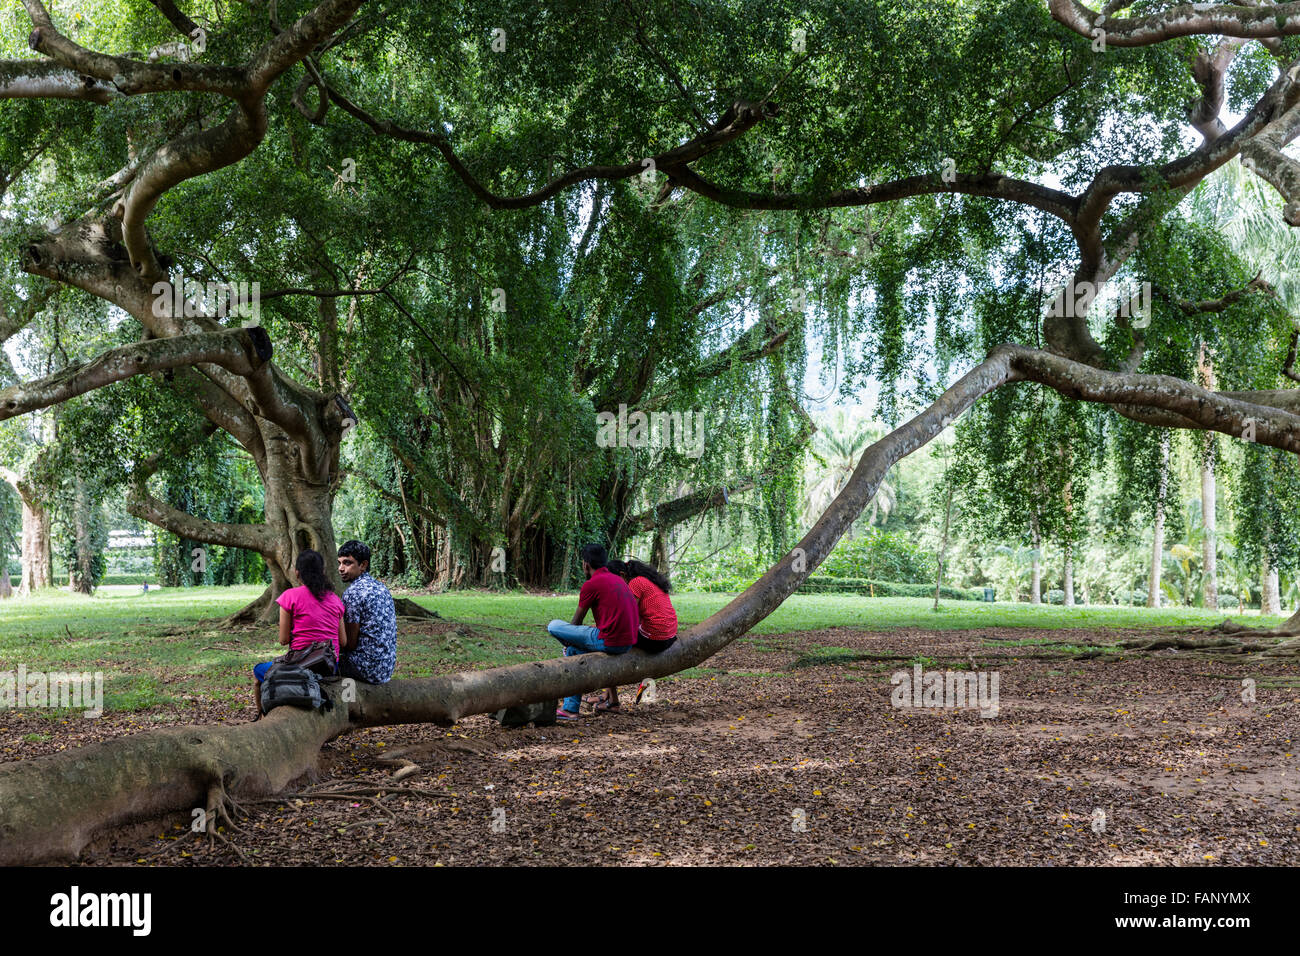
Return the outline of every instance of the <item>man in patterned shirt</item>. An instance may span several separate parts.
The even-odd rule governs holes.
[[[341,653],[340,672],[343,676],[374,684],[387,683],[391,678],[396,664],[396,619],[394,603],[388,588],[369,574],[370,548],[357,540],[348,540],[338,550],[338,571],[347,587],[342,597],[344,605],[347,642]]]

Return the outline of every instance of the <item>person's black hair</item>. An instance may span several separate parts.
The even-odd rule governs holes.
[[[337,553],[339,557],[349,557],[353,559],[359,564],[365,563],[368,568],[371,557],[371,552],[368,546],[357,540],[348,540],[339,547]]]
[[[594,569],[606,567],[608,560],[607,550],[602,545],[595,543],[585,545],[580,552],[580,558]]]
[[[295,566],[299,577],[317,600],[322,600],[332,589],[324,570],[324,562],[321,554],[313,550],[303,550],[298,556]]]
[[[644,577],[666,594],[670,592],[671,585],[668,577],[650,565],[640,561],[633,559],[626,562],[624,576],[629,581],[636,577]]]
[[[616,559],[609,559],[606,565],[606,569],[612,573],[621,577],[626,577],[626,564],[622,560]]]

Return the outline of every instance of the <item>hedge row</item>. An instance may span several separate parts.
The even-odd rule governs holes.
[[[800,593],[851,593],[884,597],[933,597],[936,588],[931,584],[890,582],[857,578],[836,578],[814,575],[809,577],[799,589]],[[979,588],[964,589],[945,586],[939,590],[942,598],[961,600],[983,600],[983,590]]]
[[[138,586],[148,581],[152,587],[157,585],[152,574],[111,574],[106,576],[100,581],[100,585],[134,585]],[[54,583],[61,588],[67,585],[67,579],[64,574],[54,578]],[[15,590],[20,586],[21,576],[16,574],[10,576],[11,584]]]

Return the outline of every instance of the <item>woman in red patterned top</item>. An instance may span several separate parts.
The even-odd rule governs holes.
[[[609,570],[623,577],[628,583],[628,588],[637,599],[640,618],[636,647],[653,654],[660,653],[675,643],[678,631],[677,614],[668,596],[671,586],[668,577],[649,565],[636,560],[623,561],[611,560],[607,566]],[[618,711],[619,704],[617,687],[612,687],[594,700],[596,711]]]

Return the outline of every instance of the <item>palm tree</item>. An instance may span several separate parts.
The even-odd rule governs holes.
[[[1272,186],[1234,159],[1205,179],[1194,191],[1188,207],[1192,216],[1216,227],[1237,253],[1250,262],[1273,287],[1290,316],[1300,315],[1300,239],[1279,214],[1280,199]]]
[[[863,451],[881,437],[882,431],[872,427],[863,419],[847,415],[843,409],[839,409],[820,424],[813,440],[811,462],[806,473],[806,494],[802,516],[805,526],[811,526],[848,482]],[[896,505],[896,492],[886,475],[872,499],[866,517],[868,525],[874,525],[880,515],[882,525]],[[848,535],[852,539],[854,529],[850,527]]]
[[[1032,547],[1022,546],[1014,548],[1006,545],[998,545],[994,550],[996,555],[1000,555],[1007,559],[1009,570],[1009,579],[1013,589],[1013,600],[1019,601],[1022,583],[1030,577],[1035,564],[1041,557],[1040,550]]]
[[[1221,537],[1226,576],[1238,598],[1239,612],[1244,613],[1257,569],[1239,559],[1240,555],[1238,536],[1232,532],[1226,532]]]

